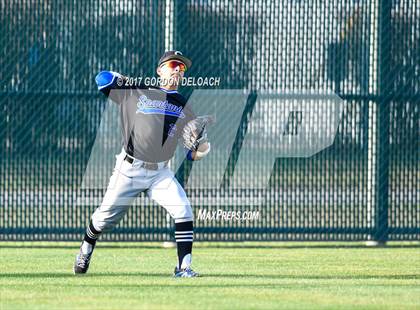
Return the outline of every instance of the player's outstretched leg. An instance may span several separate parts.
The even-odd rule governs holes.
[[[175,268],[174,277],[184,277],[186,278],[197,277],[200,275],[191,269],[192,257],[193,231],[193,224],[192,220],[187,222],[175,223],[175,237],[177,245],[178,260],[178,264]]]
[[[143,189],[142,187],[135,187],[131,178],[123,174],[116,168],[111,178],[106,192],[100,207],[98,207],[92,215],[90,224],[87,229],[74,265],[74,274],[83,274],[87,272],[96,242],[99,236],[102,232],[109,231],[119,223],[130,207],[133,201]],[[119,166],[117,162],[116,167]]]
[[[100,234],[100,232],[93,227],[92,220],[87,228],[85,235],[81,245],[79,253],[76,257],[76,260],[74,264],[74,274],[83,274],[87,272],[96,242]]]

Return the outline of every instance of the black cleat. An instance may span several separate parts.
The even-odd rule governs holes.
[[[85,274],[88,270],[90,262],[91,256],[92,258],[93,251],[89,254],[83,254],[80,250],[80,253],[76,256],[76,260],[74,266],[74,274]]]

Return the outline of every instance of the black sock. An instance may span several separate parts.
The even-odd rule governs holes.
[[[177,245],[178,261],[179,259],[178,267],[180,268],[183,260],[185,256],[192,253],[193,235],[193,222],[191,221],[187,221],[189,222],[175,223],[175,237]]]
[[[98,231],[93,227],[92,220],[87,228],[85,235],[83,240],[87,242],[93,246],[94,247],[98,238],[101,233],[101,232]]]

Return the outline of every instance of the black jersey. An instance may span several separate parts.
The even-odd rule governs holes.
[[[187,104],[187,100],[180,94],[176,91],[168,91],[155,87],[147,87],[141,84],[134,87],[125,85],[125,80],[119,74],[107,71],[100,72],[96,79],[99,89],[112,100],[119,105],[120,113],[121,127],[123,139],[123,147],[128,154],[138,159],[149,162],[160,162],[168,160],[172,158],[176,149],[178,141],[182,134],[182,130],[187,122],[195,118],[194,113]]]

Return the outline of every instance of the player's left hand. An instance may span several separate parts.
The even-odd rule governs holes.
[[[205,117],[199,117],[195,119],[188,122],[184,127],[182,136],[183,140],[184,147],[194,152],[197,151],[200,146],[208,142],[207,136],[206,125],[209,123],[209,119]]]

